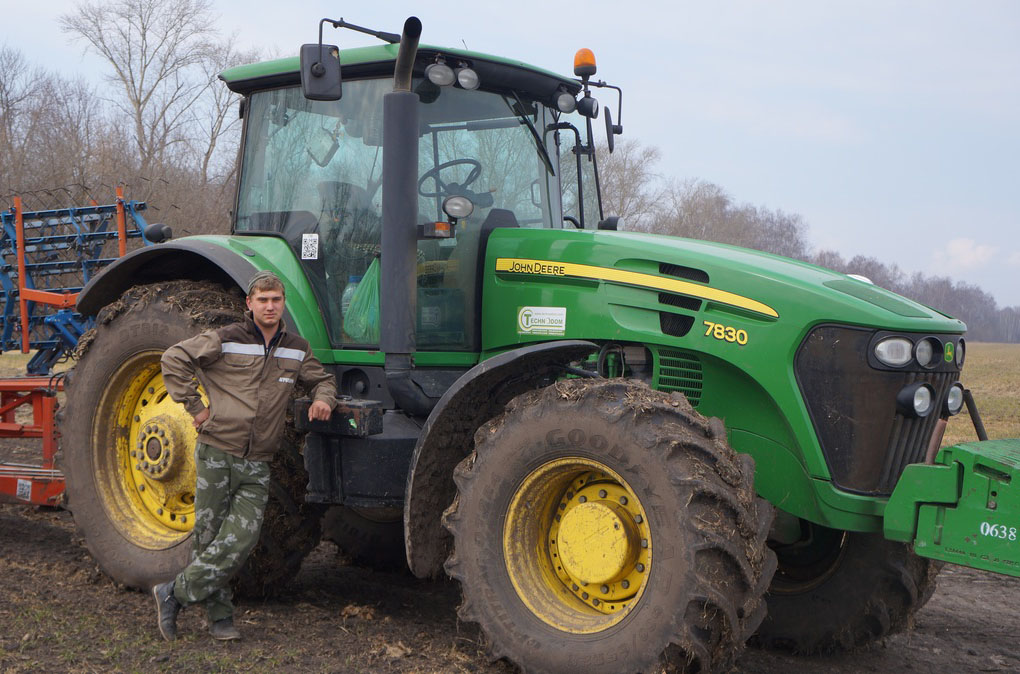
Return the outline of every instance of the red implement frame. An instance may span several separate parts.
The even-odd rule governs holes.
[[[57,407],[57,391],[63,390],[63,376],[25,377],[0,379],[0,438],[42,438],[42,466],[0,463],[0,501],[27,504],[54,506],[59,504],[64,488],[64,479],[62,473],[54,467],[59,435],[55,423],[55,414]],[[33,413],[33,424],[21,424],[16,422],[15,413],[22,405],[31,405]]]

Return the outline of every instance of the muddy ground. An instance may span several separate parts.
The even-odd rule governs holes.
[[[332,544],[323,543],[308,559],[284,598],[266,602],[240,601],[237,618],[246,639],[233,643],[218,643],[207,636],[202,612],[192,609],[180,614],[181,638],[173,645],[160,640],[150,596],[118,586],[100,573],[77,534],[67,511],[0,504],[0,672],[70,671],[75,672],[137,671],[370,672],[514,672],[506,662],[489,663],[477,630],[456,620],[459,591],[452,582],[421,582],[407,575],[380,573],[346,564]],[[918,614],[913,629],[864,650],[835,657],[796,657],[750,649],[740,658],[736,671],[758,673],[799,672],[834,674],[856,672],[1007,672],[1020,670],[1020,580],[948,566],[941,574],[937,594]]]

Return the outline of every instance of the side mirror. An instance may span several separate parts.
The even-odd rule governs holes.
[[[300,51],[300,70],[303,95],[309,100],[331,101],[340,100],[342,92],[342,82],[338,46],[317,43],[302,45]]]
[[[147,225],[143,231],[144,238],[150,242],[156,244],[161,243],[172,238],[172,231],[170,226],[158,223],[155,223]]]
[[[607,139],[607,145],[610,153],[612,153],[615,147],[615,135],[619,135],[623,133],[623,129],[621,125],[613,124],[610,110],[608,106],[604,106],[605,123]]]
[[[600,230],[618,231],[623,229],[624,219],[619,216],[609,216],[598,223],[597,228]]]

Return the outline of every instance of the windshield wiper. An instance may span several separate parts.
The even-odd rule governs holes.
[[[527,127],[533,136],[536,143],[536,148],[550,175],[556,174],[544,143],[538,131],[533,123],[524,111],[525,107],[516,91],[512,91],[517,104],[517,109],[504,96],[504,100],[510,108]]]

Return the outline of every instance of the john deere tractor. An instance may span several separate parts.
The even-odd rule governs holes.
[[[344,396],[331,421],[291,428],[275,466],[272,504],[259,546],[239,581],[252,592],[279,585],[318,541],[323,520],[334,539],[356,559],[393,561],[394,552],[419,577],[450,575],[461,583],[461,618],[481,625],[493,657],[504,656],[529,672],[648,672],[660,664],[681,670],[717,671],[728,667],[748,638],[766,646],[809,652],[849,649],[902,628],[932,594],[940,560],[1020,576],[1019,440],[984,441],[940,449],[946,420],[967,406],[977,416],[959,377],[965,364],[964,323],[851,276],[732,246],[625,231],[601,210],[594,135],[601,112],[610,148],[622,128],[592,92],[605,91],[617,102],[617,88],[595,79],[595,58],[580,51],[571,78],[489,54],[418,44],[421,24],[408,18],[401,37],[343,22],[323,20],[319,42],[301,47],[300,57],[232,68],[220,76],[239,95],[245,124],[231,234],[168,240],[127,255],[99,276],[81,294],[78,309],[97,319],[80,346],[62,432],[69,501],[94,557],[114,579],[140,588],[168,578],[186,562],[194,511],[193,429],[185,410],[168,398],[157,363],[164,348],[198,331],[238,318],[245,284],[260,269],[274,270],[286,283],[288,329],[298,331],[335,373]],[[345,50],[321,42],[323,24],[375,34],[384,44]]]

